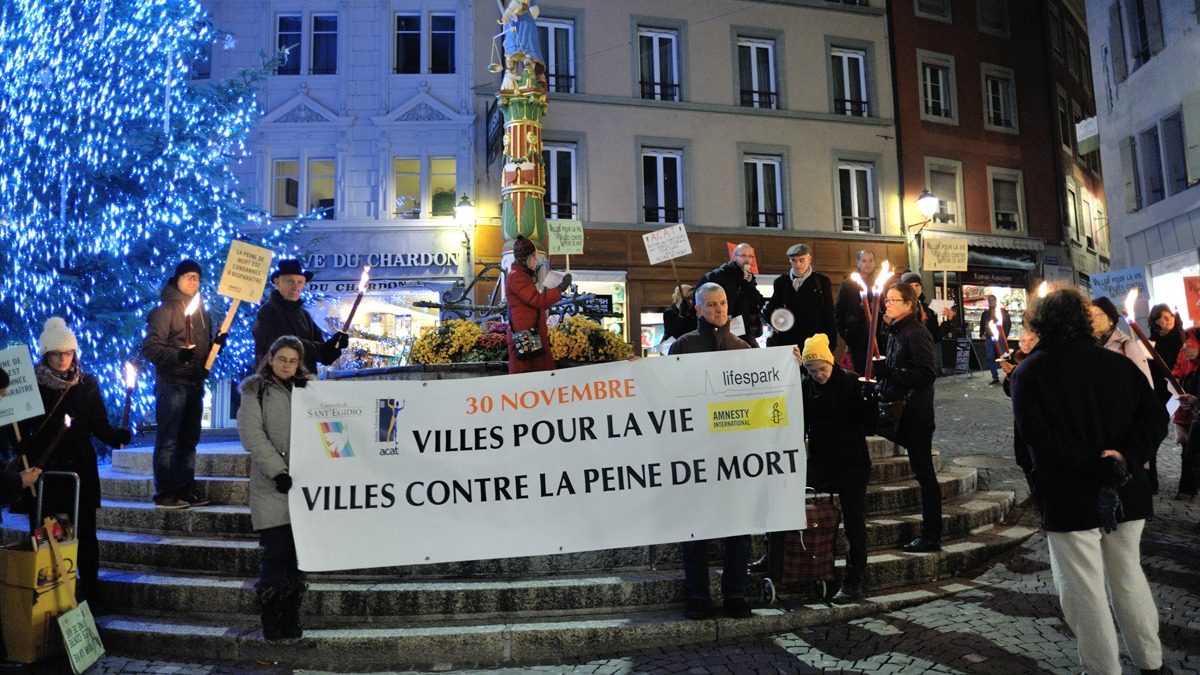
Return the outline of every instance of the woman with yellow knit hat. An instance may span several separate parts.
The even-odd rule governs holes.
[[[807,339],[802,351],[794,347],[794,352],[808,375],[802,383],[808,455],[807,473],[809,486],[819,491],[836,492],[839,496],[847,543],[846,564],[841,588],[831,601],[837,605],[857,601],[861,596],[867,558],[867,539],[865,519],[865,493],[872,467],[865,437],[873,431],[878,417],[878,402],[873,384],[860,381],[856,373],[844,370],[835,363],[828,335],[818,333]]]

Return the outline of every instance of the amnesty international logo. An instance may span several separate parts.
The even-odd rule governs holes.
[[[765,398],[722,402],[708,404],[709,430],[713,432],[739,431],[789,426],[786,405],[786,397],[769,397]]]
[[[354,457],[354,453],[342,421],[331,421],[317,423],[325,451],[329,458],[345,458]]]
[[[406,401],[389,398],[377,399],[378,441],[382,443],[396,443],[399,429],[398,421],[398,413],[404,409]]]

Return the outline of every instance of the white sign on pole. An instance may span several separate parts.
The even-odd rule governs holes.
[[[805,458],[800,372],[790,347],[664,357],[505,377],[423,382],[395,381],[313,382],[292,392],[290,515],[301,569],[320,571],[552,554],[684,541],[804,527]]]
[[[927,270],[952,271],[968,271],[968,238],[930,237],[923,237],[923,262],[922,267]]]
[[[44,410],[42,399],[38,388],[33,364],[28,346],[23,344],[0,350],[0,367],[6,371],[10,378],[7,395],[0,399],[0,425],[17,422],[43,414]]]
[[[549,242],[548,246],[550,254],[578,255],[584,253],[584,232],[582,222],[577,220],[546,220],[549,233]]]
[[[218,288],[218,293],[227,297],[256,304],[261,301],[269,273],[273,255],[271,250],[236,240],[231,243],[230,250]]]
[[[650,264],[656,264],[693,253],[683,223],[672,226],[644,234],[643,239],[649,259]]]

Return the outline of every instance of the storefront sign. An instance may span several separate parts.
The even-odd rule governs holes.
[[[1055,264],[1043,264],[1043,277],[1045,281],[1052,285],[1070,285],[1074,284],[1074,271],[1072,267],[1068,266],[1062,266]]]
[[[0,425],[21,421],[44,413],[44,408],[37,384],[30,352],[27,345],[21,344],[0,351],[0,366],[9,376],[10,380],[6,395],[0,399]]]
[[[1096,150],[1099,146],[1098,118],[1094,116],[1089,118],[1082,120],[1075,125],[1076,129],[1076,133],[1077,151],[1080,156]]]
[[[942,238],[924,237],[923,242],[923,268],[927,270],[964,271],[968,270],[968,238]]]
[[[218,287],[218,294],[234,299],[254,303],[261,301],[270,270],[273,253],[268,249],[235,240],[231,243],[230,250]]]
[[[961,274],[961,282],[967,285],[986,286],[1019,287],[1024,287],[1025,281],[1025,275],[1021,273],[1011,272],[965,272]]]
[[[549,233],[549,254],[579,255],[584,253],[584,233],[582,221],[574,220],[546,220]]]
[[[581,300],[582,310],[584,314],[595,315],[604,315],[613,313],[613,296],[611,295],[592,295]]]
[[[678,224],[642,235],[649,259],[650,264],[656,264],[691,254],[692,252],[684,225]]]
[[[1136,287],[1141,299],[1149,298],[1143,267],[1134,267],[1097,274],[1091,276],[1091,293],[1093,298],[1107,297],[1120,307],[1129,291]]]
[[[462,254],[460,251],[446,252],[427,252],[389,253],[315,254],[304,259],[305,267],[314,269],[349,268],[356,270],[356,279],[363,265],[370,265],[373,269],[382,268],[444,267],[457,268]]]
[[[292,392],[290,514],[300,567],[310,572],[554,554],[714,538],[746,533],[803,528],[806,475],[800,373],[790,347],[656,358],[494,378],[432,381],[315,381]]]

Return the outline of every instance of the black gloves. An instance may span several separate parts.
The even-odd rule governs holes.
[[[329,349],[338,350],[342,350],[349,346],[349,335],[340,331],[333,334],[325,344]]]
[[[179,350],[178,355],[178,359],[181,364],[190,364],[194,357],[195,353],[194,348],[186,347]]]
[[[1100,490],[1097,503],[1097,511],[1100,521],[1100,527],[1104,533],[1111,533],[1116,531],[1118,527],[1118,521],[1124,516],[1123,505],[1115,488],[1104,485]]]
[[[127,445],[131,442],[133,435],[131,429],[125,428],[118,428],[115,432],[116,445]]]
[[[292,385],[293,383],[293,387],[300,388],[305,388],[308,382],[307,378],[297,376],[293,378]]]
[[[864,381],[859,381],[861,401],[868,405],[877,405],[879,401],[879,393],[878,388],[875,383]]]
[[[212,341],[212,345],[216,346],[225,347],[228,336],[228,333],[219,333]]]
[[[286,494],[291,488],[293,483],[289,474],[285,473],[281,473],[273,478],[277,491],[281,493]]]
[[[566,273],[563,278],[561,282],[557,287],[560,292],[564,292],[569,289],[572,283],[572,276],[570,273]]]

